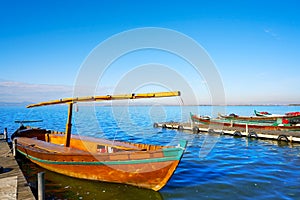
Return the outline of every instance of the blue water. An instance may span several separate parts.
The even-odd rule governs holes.
[[[230,136],[219,136],[202,133],[198,134],[153,128],[153,122],[174,121],[188,122],[190,111],[203,115],[212,115],[213,108],[209,106],[190,107],[186,106],[165,106],[109,107],[98,106],[94,107],[81,105],[74,109],[73,132],[80,134],[111,139],[169,145],[175,145],[182,139],[188,140],[188,146],[179,166],[166,186],[158,192],[138,188],[124,185],[81,180],[68,177],[47,171],[46,172],[46,195],[48,199],[165,199],[169,200],[190,199],[300,199],[300,145],[280,143],[274,141],[243,138],[234,138]],[[31,120],[42,119],[43,121],[30,125],[55,130],[64,131],[67,114],[67,106],[53,106],[30,109],[19,107],[0,107],[0,131],[7,127],[10,135],[19,126],[13,122],[17,120]],[[252,115],[254,109],[281,114],[292,111],[300,111],[300,107],[294,106],[229,106],[224,108],[227,114],[234,113],[241,115]],[[31,181],[38,171],[45,171],[37,166],[26,162],[23,167],[26,172],[26,176]]]

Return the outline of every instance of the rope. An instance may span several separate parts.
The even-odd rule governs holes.
[[[0,157],[8,157],[8,154],[12,153],[10,154],[12,154],[13,147],[11,148],[10,148],[7,152],[2,154],[1,156],[0,154]]]

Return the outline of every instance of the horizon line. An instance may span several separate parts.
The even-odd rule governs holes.
[[[147,103],[149,104],[133,103],[128,104],[122,103],[124,104],[120,103],[115,104],[107,103],[101,104],[101,102],[91,103],[92,102],[89,102],[81,104],[81,106],[103,106],[107,107],[120,106],[300,106],[300,103],[253,103],[255,104],[249,103],[244,103],[224,104],[162,104],[153,104]],[[0,106],[26,106],[28,105],[33,103],[31,102],[0,102]],[[59,105],[62,106],[66,106],[64,105]]]

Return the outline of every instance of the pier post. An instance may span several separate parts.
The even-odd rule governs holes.
[[[45,198],[45,182],[44,178],[45,172],[39,172],[38,175],[38,200],[44,200]]]
[[[246,132],[248,135],[248,123],[246,123]]]
[[[12,146],[13,156],[16,157],[17,151],[17,139],[15,139],[17,138],[13,139]]]
[[[192,120],[190,120],[191,129],[195,126],[195,122]]]
[[[8,136],[7,129],[8,128],[4,128],[4,132],[3,135],[4,133],[4,138],[2,139],[5,139],[6,142],[8,138],[7,134]]]

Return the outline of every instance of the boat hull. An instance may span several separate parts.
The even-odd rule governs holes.
[[[108,182],[119,183],[131,185],[143,188],[151,189],[157,191],[161,189],[168,181],[172,175],[180,161],[153,162],[150,164],[139,164],[131,165],[133,164],[119,165],[91,164],[86,164],[81,163],[80,165],[76,164],[50,164],[42,161],[38,161],[34,158],[31,157],[30,160],[36,164],[48,170],[58,173],[66,175],[72,177],[83,179],[94,180]]]
[[[261,122],[274,122],[278,120],[279,119],[285,119],[290,121],[299,120],[300,120],[300,116],[299,115],[295,116],[290,115],[274,116],[239,116],[223,115],[219,114],[219,118],[222,119],[232,120],[239,121],[244,121]]]
[[[237,120],[236,121],[227,119],[223,120],[213,119],[208,119],[199,117],[195,115],[191,115],[191,119],[192,121],[207,125],[214,125],[222,127],[222,126],[229,127],[234,127],[254,129],[269,130],[285,130],[296,131],[300,131],[300,126],[288,125],[281,125],[283,126],[276,125],[278,126],[273,125],[270,123],[267,125],[266,125],[262,123],[250,123],[250,121],[246,122],[241,122]]]
[[[84,179],[118,183],[132,185],[143,188],[151,189],[157,191],[161,189],[166,184],[173,174],[178,165],[183,154],[186,143],[181,147],[167,148],[163,148],[159,150],[141,151],[136,150],[115,152],[115,153],[92,153],[68,147],[65,147],[38,140],[31,138],[27,138],[17,137],[17,148],[19,152],[38,165],[46,169],[62,174],[73,177]]]

